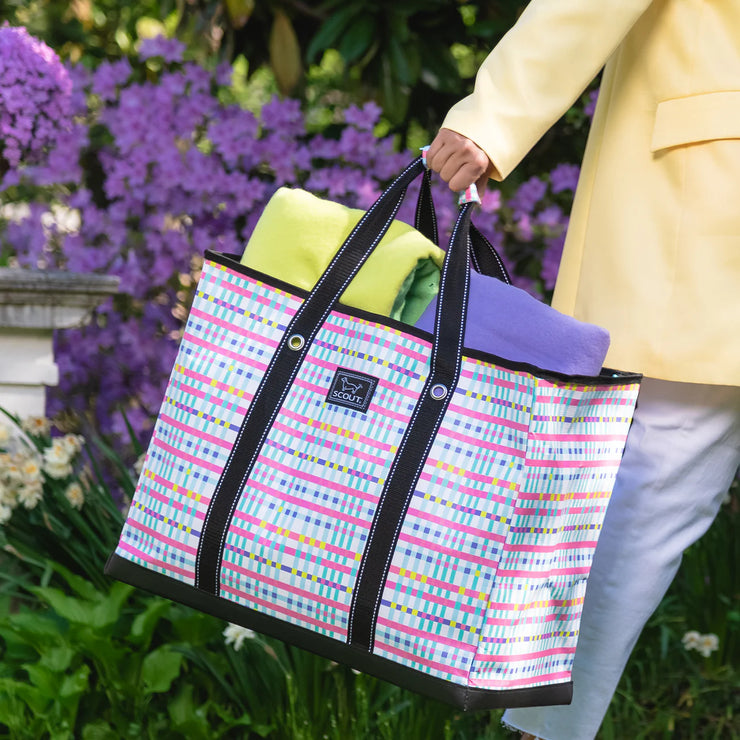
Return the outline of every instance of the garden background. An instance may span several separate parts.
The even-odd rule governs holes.
[[[48,393],[47,419],[0,418],[0,738],[141,738],[506,738],[497,712],[469,715],[106,579],[101,570],[122,525],[121,507],[134,491],[136,462],[147,442],[173,360],[205,248],[240,252],[269,197],[280,186],[300,187],[351,206],[367,208],[393,176],[432,138],[448,107],[471,88],[476,67],[525,5],[518,0],[463,2],[439,0],[327,0],[140,0],[126,4],[103,0],[0,2],[0,19],[44,42],[59,56],[49,55],[20,32],[0,43],[0,265],[118,275],[121,292],[98,308],[86,328],[58,332],[54,346],[62,382]],[[736,485],[708,535],[687,552],[678,578],[637,644],[599,738],[740,738],[738,662],[740,640],[739,499]],[[501,187],[489,188],[474,220],[503,254],[517,285],[548,301],[553,286],[598,80]],[[456,211],[451,194],[437,182],[434,194],[443,227]],[[400,216],[413,219],[413,193]],[[18,76],[12,64],[22,57],[26,72]]]

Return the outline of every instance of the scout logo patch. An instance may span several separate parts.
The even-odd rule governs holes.
[[[378,381],[374,377],[338,367],[326,398],[327,402],[363,412],[367,412]]]

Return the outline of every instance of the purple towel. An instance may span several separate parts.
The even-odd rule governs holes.
[[[524,291],[493,278],[471,271],[469,302],[465,334],[465,346],[471,349],[478,349],[512,361],[526,363],[548,370],[571,375],[599,375],[610,343],[609,333],[603,328],[576,320],[559,312],[534,298]],[[435,298],[415,326],[433,333],[437,301]]]

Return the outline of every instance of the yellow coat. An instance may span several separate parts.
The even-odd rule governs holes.
[[[717,0],[532,0],[514,27],[488,56],[478,74],[474,93],[452,108],[443,125],[472,139],[489,155],[499,180],[508,175],[538,139],[563,114],[606,61],[602,85],[580,177],[553,303],[558,310],[609,329],[612,340],[607,365],[667,380],[740,386],[740,2]]]

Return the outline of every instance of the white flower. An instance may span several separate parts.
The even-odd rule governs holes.
[[[73,471],[70,461],[73,455],[68,446],[62,439],[55,439],[51,446],[44,451],[44,462],[43,469],[51,478],[61,479],[70,475]]]
[[[73,455],[73,454],[68,445],[63,440],[63,438],[58,438],[53,440],[52,445],[44,450],[44,459],[47,463],[56,464],[65,464],[69,463]]]
[[[10,520],[13,511],[12,508],[4,504],[0,504],[0,526],[6,523]]]
[[[11,488],[16,487],[23,483],[23,474],[17,456],[3,455],[0,458],[0,478]]]
[[[10,438],[10,432],[8,428],[4,423],[0,423],[0,444],[4,444],[8,442]]]
[[[249,629],[231,623],[223,630],[223,635],[225,639],[225,643],[232,646],[235,651],[239,651],[245,639],[252,639],[256,637],[256,633]]]
[[[711,633],[700,636],[699,643],[696,648],[703,657],[709,657],[711,653],[719,649],[719,640],[717,635]]]
[[[43,497],[43,489],[41,485],[34,486],[32,485],[23,485],[18,490],[18,501],[27,509],[34,509]]]
[[[38,436],[44,436],[48,434],[50,430],[50,421],[46,418],[42,416],[29,416],[22,420],[21,425],[22,429],[28,433]]]
[[[33,458],[28,458],[21,464],[21,470],[25,484],[35,484],[41,480],[41,470],[38,463]]]
[[[142,453],[135,462],[133,466],[134,470],[137,475],[140,475],[143,468],[146,457],[146,453]]]
[[[17,502],[17,490],[6,485],[0,480],[0,505],[5,506],[10,508],[14,508]]]
[[[66,489],[64,494],[68,502],[75,508],[80,509],[84,503],[84,494],[81,484],[72,481]]]
[[[689,631],[682,637],[682,642],[686,650],[696,649],[703,657],[709,657],[711,653],[719,649],[719,640],[717,635],[711,633],[707,634],[701,634],[696,631]]]
[[[44,471],[51,477],[57,479],[64,479],[73,473],[73,469],[70,463],[47,463],[44,464]]]
[[[72,434],[66,434],[61,438],[60,443],[68,452],[70,457],[71,458],[78,454],[81,450],[85,440],[83,436]]]

